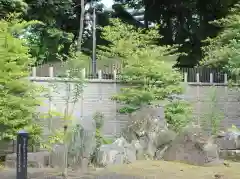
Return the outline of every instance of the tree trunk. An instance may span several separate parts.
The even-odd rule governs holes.
[[[78,44],[77,49],[79,51],[81,51],[82,40],[83,32],[84,26],[83,28],[84,24],[84,20],[85,8],[85,4],[84,0],[81,0],[81,12],[80,16],[79,31],[78,41],[77,46]]]

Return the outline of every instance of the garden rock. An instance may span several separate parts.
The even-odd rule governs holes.
[[[64,167],[65,159],[65,155],[64,157],[65,151],[65,146],[62,144],[55,144],[53,147],[53,148],[50,154],[50,166],[54,168],[56,167],[57,168],[62,168]]]
[[[145,108],[131,116],[130,120],[129,118],[129,123],[123,132],[123,136],[127,139],[127,141],[131,143],[133,140],[134,142],[139,141],[139,146],[142,146],[135,150],[137,150],[137,159],[141,159],[146,158],[143,156],[146,156],[151,159],[154,159],[157,149],[161,147],[170,143],[175,139],[176,133],[168,129],[165,120],[161,117],[163,116],[158,116],[158,111],[159,113],[160,108]],[[163,113],[165,112],[161,112],[161,114]]]
[[[240,161],[240,150],[220,150],[220,157],[226,160],[230,160],[238,162]]]
[[[133,139],[132,144],[134,147],[136,151],[136,160],[142,160],[146,159],[145,153],[146,153],[145,149],[144,149],[139,140],[134,140]]]
[[[97,161],[98,165],[102,166],[106,167],[104,166],[112,165],[121,164],[134,162],[136,159],[136,150],[132,144],[127,143],[127,141],[122,137],[118,139],[114,142],[115,143],[104,145],[102,145],[99,150],[97,156]]]
[[[155,154],[155,159],[158,160],[162,160],[163,158],[164,153],[165,153],[169,146],[170,145],[166,145],[158,149],[157,150]]]
[[[238,131],[228,131],[230,132],[226,132],[220,135],[219,134],[216,140],[217,144],[218,144],[220,149],[223,150],[237,150],[239,149],[240,151],[240,132]]]
[[[97,162],[99,166],[103,166],[104,167],[109,165],[122,164],[124,163],[124,148],[113,144],[109,144],[107,145],[102,145],[99,150],[97,156]]]
[[[131,163],[135,161],[136,159],[136,150],[133,144],[129,144],[126,140],[125,138],[121,137],[117,139],[113,144],[114,145],[118,145],[116,146],[123,147],[124,149],[125,161],[123,162],[127,163]]]
[[[35,168],[43,168],[49,166],[49,159],[50,153],[46,151],[44,151],[42,152],[28,153],[28,167]],[[14,154],[8,154],[6,157],[5,166],[9,168],[15,168],[16,166],[16,160],[17,156],[15,152]]]
[[[184,162],[190,164],[203,166],[204,165],[214,165],[219,164],[222,162],[219,158],[219,149],[217,145],[213,143],[213,140],[208,136],[203,133],[202,129],[198,126],[194,126],[190,125],[192,126],[187,126],[175,139],[166,150],[166,151],[163,156],[163,159],[169,161],[177,161]]]

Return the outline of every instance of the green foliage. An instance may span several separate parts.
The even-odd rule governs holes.
[[[238,126],[232,125],[231,128],[228,129],[229,132],[240,132],[240,128],[236,127]]]
[[[29,27],[24,35],[23,33],[24,37],[25,38],[30,49],[30,52],[32,56],[36,57],[38,65],[44,62],[55,61],[66,61],[68,58],[70,49],[70,44],[72,43],[73,39],[73,34],[65,32],[59,29],[52,27],[47,24],[41,24],[43,25],[33,26],[30,29]]]
[[[51,150],[51,145],[54,144],[66,144],[71,145],[77,141],[75,141],[71,140],[76,138],[72,137],[72,136],[77,135],[75,130],[76,126],[71,125],[73,124],[75,120],[79,120],[74,118],[73,113],[75,109],[76,104],[82,96],[84,85],[84,78],[82,72],[82,68],[84,67],[85,61],[87,57],[81,53],[73,53],[73,58],[67,61],[65,65],[66,67],[65,71],[67,71],[67,74],[57,74],[62,77],[66,77],[70,79],[78,79],[72,84],[68,82],[65,83],[66,87],[66,96],[62,97],[65,103],[65,108],[63,113],[58,113],[54,111],[50,111],[45,115],[41,115],[41,119],[46,118],[44,119],[51,120],[57,117],[68,127],[67,131],[63,131],[63,128],[58,129],[54,129],[54,127],[49,125],[49,129],[51,134],[49,137],[49,140],[44,143],[43,142],[43,147]],[[52,99],[51,92],[55,92],[57,93],[60,86],[57,85],[60,83],[53,83],[48,87],[52,89],[48,89],[50,93],[48,96],[50,103]],[[72,109],[70,111],[70,104]]]
[[[216,20],[212,22],[215,26],[222,27],[223,29],[215,38],[209,39],[208,40],[209,45],[208,46],[204,48],[205,53],[205,57],[202,62],[203,65],[205,65],[217,67],[224,67],[231,72],[236,75],[240,75],[240,68],[239,70],[240,64],[240,3],[234,6],[236,7],[232,9],[229,15],[225,18],[218,20]]]
[[[26,2],[22,0],[0,0],[0,18],[2,18],[6,17],[11,13],[17,12],[24,13],[22,12],[26,13],[27,11],[28,6]]]
[[[130,113],[136,110],[145,105],[150,105],[165,99],[167,97],[172,94],[177,94],[182,92],[182,89],[180,85],[181,77],[179,73],[171,68],[171,66],[157,59],[149,57],[147,58],[138,56],[136,60],[132,58],[128,65],[124,67],[120,78],[124,82],[132,86],[126,87],[121,89],[121,93],[113,97],[113,99],[126,105],[119,112]]]
[[[175,44],[182,44],[181,48],[177,49],[180,53],[184,52],[189,55],[179,58],[179,61],[184,64],[191,65],[195,65],[201,57],[202,51],[201,52],[202,41],[208,36],[215,36],[219,29],[208,23],[208,22],[225,16],[232,5],[239,0],[215,0],[207,1],[191,0],[179,1],[175,0],[171,1],[141,0],[116,0],[126,7],[133,7],[137,9],[142,8],[146,9],[146,21],[156,22],[160,24],[158,31],[159,36],[163,36],[163,38],[158,41],[162,44],[172,45]],[[66,60],[67,58],[70,46],[73,45],[78,37],[79,29],[79,17],[81,12],[80,1],[72,0],[63,0],[59,1],[47,0],[0,0],[0,18],[6,17],[7,14],[11,12],[23,12],[24,19],[29,20],[38,20],[44,23],[44,26],[37,26],[31,30],[31,33],[29,39],[34,41],[34,43],[29,42],[31,54],[37,57],[42,62],[54,60]],[[108,20],[109,14],[105,12],[98,14],[98,24],[103,25],[108,24]],[[124,10],[122,11],[115,11],[114,15],[116,15],[122,19],[127,21]],[[84,47],[91,49],[91,43],[85,43]],[[141,24],[137,20],[133,20],[135,25]],[[101,43],[102,39],[97,38],[97,42]],[[90,0],[86,0],[85,3],[91,2]],[[97,2],[101,0],[93,0]]]
[[[176,0],[167,1],[145,0],[115,0],[122,3],[127,6],[130,6],[136,9],[142,8],[146,10],[141,15],[145,15],[145,19],[143,18],[146,22],[156,22],[160,24],[159,30],[159,34],[164,37],[160,41],[161,44],[166,44],[170,45],[177,44],[182,44],[178,51],[180,53],[184,52],[188,55],[181,56],[178,60],[179,65],[195,66],[202,58],[202,52],[201,48],[204,44],[201,42],[208,37],[215,37],[221,28],[216,28],[211,24],[209,22],[223,17],[227,14],[229,9],[237,2],[240,0],[213,0],[209,1],[191,0],[186,0],[182,1]],[[124,13],[119,12],[118,18],[119,17],[127,21],[127,17],[124,16]],[[140,19],[140,14],[136,13],[135,19]]]
[[[92,164],[96,164],[97,162],[97,155],[100,147],[104,144],[108,144],[112,143],[112,141],[108,139],[104,138],[101,131],[104,123],[104,117],[102,113],[96,112],[93,118],[95,122],[96,126],[96,134],[95,132],[96,145],[94,150],[91,156],[91,162]]]
[[[63,72],[60,72],[56,75],[59,77],[63,77],[76,78],[81,79],[82,82],[84,82],[84,78],[87,76],[84,77],[82,71],[85,68],[89,66],[89,62],[91,59],[91,57],[90,57],[85,54],[81,52],[77,52],[71,51],[71,55],[65,63],[64,61],[64,67]],[[67,71],[68,71],[68,74],[64,73]]]
[[[180,100],[174,100],[165,106],[165,118],[170,128],[177,132],[180,132],[184,127],[190,123],[193,118],[192,113],[192,108],[190,104],[188,102]]]
[[[152,58],[158,58],[162,60],[168,60],[169,64],[171,61],[174,65],[175,59],[174,57],[174,62],[169,60],[170,58],[167,59],[166,56],[177,49],[172,46],[158,46],[157,43],[160,37],[158,33],[157,26],[148,30],[137,28],[131,25],[123,23],[120,19],[110,19],[110,25],[101,28],[102,32],[102,38],[110,42],[110,46],[99,46],[100,50],[98,52],[98,56],[100,60],[117,59],[124,65],[128,64],[129,58],[136,56],[149,56]]]
[[[157,33],[156,29],[146,30],[140,29],[136,29],[132,26],[125,24],[118,19],[114,19],[111,26],[107,26],[102,29],[105,39],[111,42],[110,46],[101,51],[100,55],[102,59],[107,58],[119,58],[123,64],[123,68],[121,73],[119,76],[121,80],[130,86],[121,89],[121,93],[111,98],[126,105],[118,112],[125,113],[131,113],[136,110],[145,105],[149,105],[162,100],[166,98],[168,95],[176,93],[181,93],[182,89],[180,86],[181,77],[179,73],[172,69],[172,65],[167,55],[173,51],[172,48],[165,46],[157,46],[156,43]]]
[[[33,59],[28,54],[28,48],[25,46],[23,41],[13,36],[13,32],[17,32],[21,24],[17,21],[9,21],[1,20],[0,23],[0,89],[0,99],[1,97],[0,106],[0,121],[1,131],[0,135],[1,139],[9,140],[15,138],[17,132],[21,129],[25,129],[30,132],[31,138],[34,142],[38,142],[40,138],[39,136],[41,129],[34,120],[36,116],[36,108],[39,104],[39,101],[35,98],[38,96],[39,90],[36,86],[25,78],[29,76],[28,66],[33,63]]]

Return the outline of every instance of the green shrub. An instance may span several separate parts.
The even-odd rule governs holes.
[[[25,43],[21,39],[17,38],[12,34],[17,35],[17,32],[24,23],[16,20],[1,20],[0,23],[0,89],[0,129],[0,136],[2,140],[10,140],[15,139],[17,132],[21,129],[25,129],[30,133],[32,141],[38,142],[40,139],[39,135],[42,129],[34,122],[36,112],[36,108],[39,104],[39,102],[36,98],[38,94],[38,88],[26,78],[29,74],[28,67],[32,64],[33,60],[29,55],[28,52],[29,49],[23,45]]]
[[[93,119],[94,119],[96,126],[96,131],[95,136],[96,144],[95,149],[91,156],[91,163],[93,164],[97,164],[97,154],[101,145],[106,144],[111,144],[113,141],[104,137],[102,134],[101,130],[104,124],[104,115],[102,113],[96,112],[94,115]]]
[[[192,110],[190,103],[187,102],[182,100],[174,100],[165,106],[165,117],[168,124],[170,128],[177,132],[181,131],[181,129],[191,122],[192,119],[193,121]]]

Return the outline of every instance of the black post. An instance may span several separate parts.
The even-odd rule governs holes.
[[[18,132],[17,139],[17,163],[17,175],[16,179],[27,179],[27,160],[28,138],[28,133],[26,131],[22,130]]]

